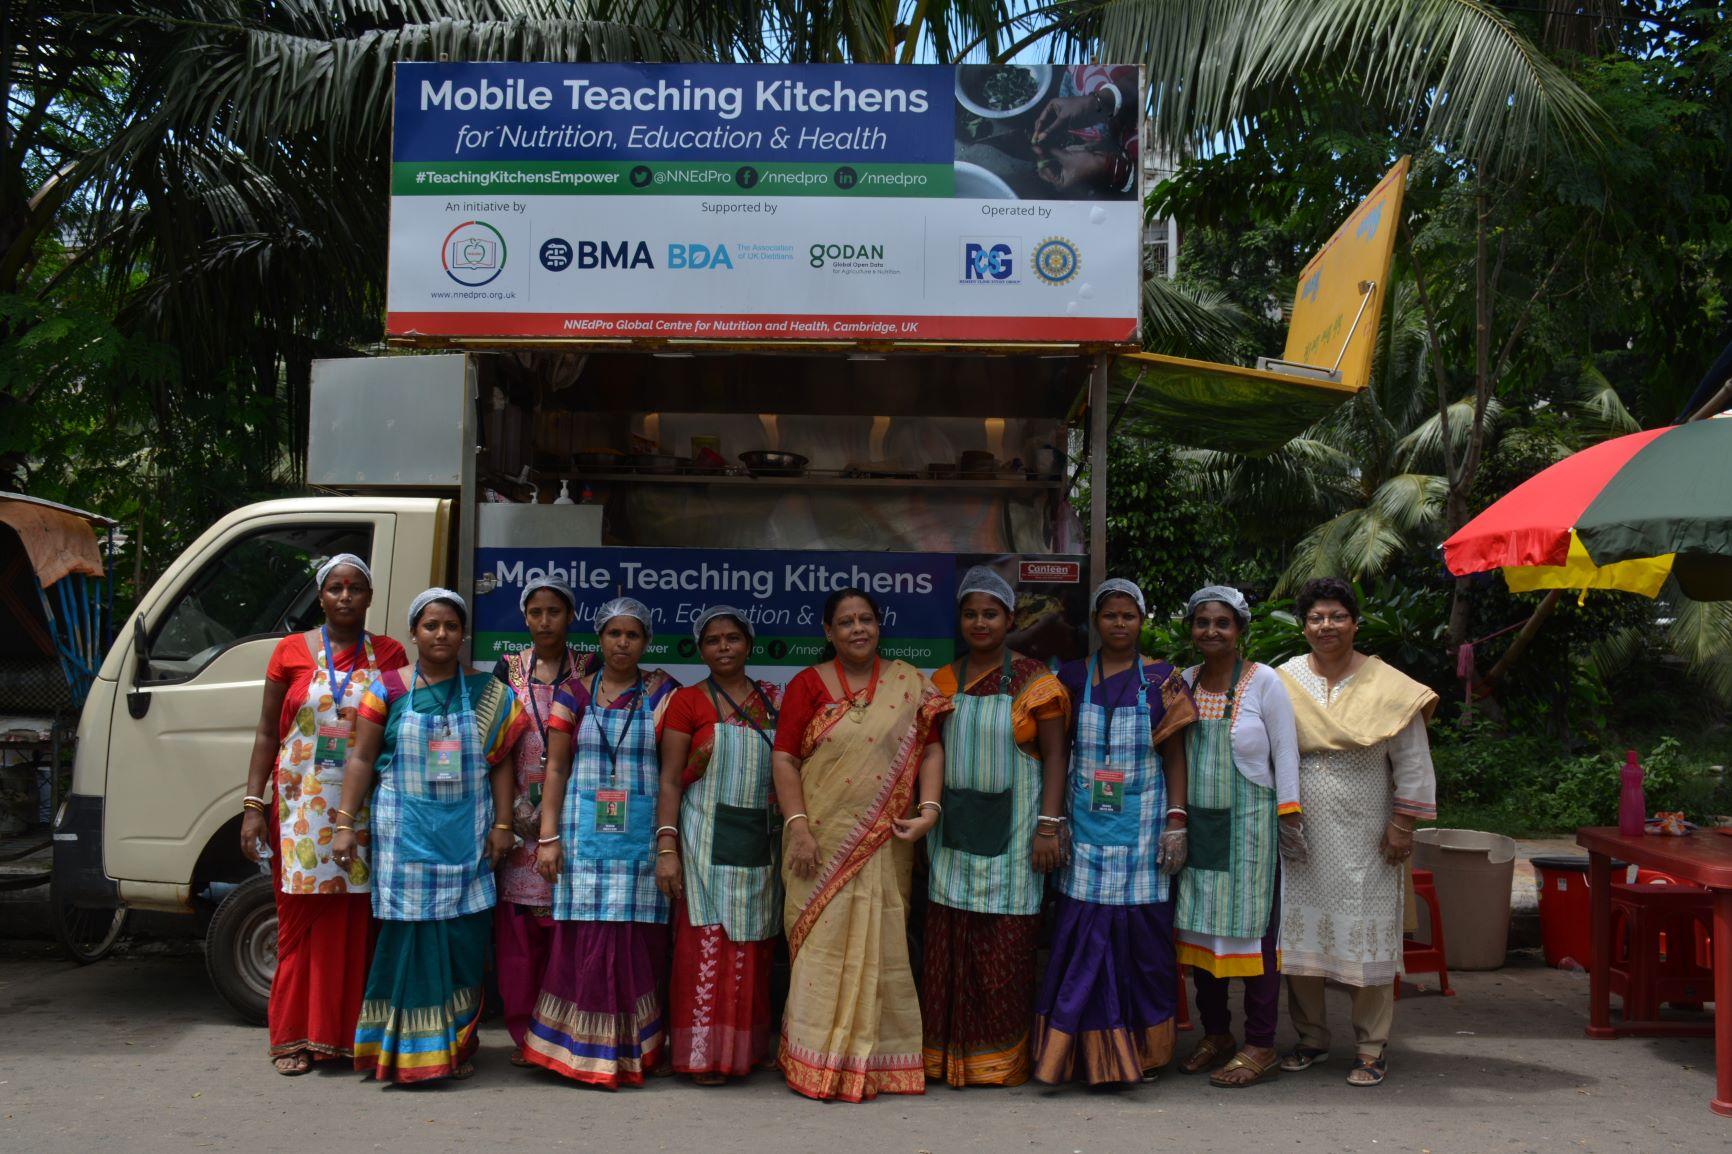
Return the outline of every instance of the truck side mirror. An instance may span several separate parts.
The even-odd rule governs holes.
[[[148,637],[140,614],[134,617],[132,642],[134,661],[134,686],[127,694],[127,704],[129,715],[135,720],[144,718],[149,709],[151,696],[147,689],[140,688],[151,680],[149,657]]]

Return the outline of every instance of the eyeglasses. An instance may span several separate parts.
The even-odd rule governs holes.
[[[1310,627],[1316,627],[1325,625],[1342,626],[1350,623],[1353,619],[1350,614],[1343,612],[1338,612],[1327,614],[1310,614],[1305,619],[1305,624]]]

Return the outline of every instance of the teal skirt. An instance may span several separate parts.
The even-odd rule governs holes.
[[[411,1084],[453,1076],[469,1059],[477,1048],[484,973],[490,940],[491,910],[440,921],[381,921],[378,942],[365,987],[354,1045],[355,1067],[383,1081]]]

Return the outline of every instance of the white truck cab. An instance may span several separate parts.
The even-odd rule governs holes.
[[[407,642],[403,617],[414,594],[447,578],[452,500],[438,497],[342,496],[271,501],[240,508],[210,526],[163,574],[120,628],[82,710],[71,792],[55,829],[55,869],[61,894],[78,906],[141,908],[186,913],[210,907],[212,893],[255,879],[250,932],[237,944],[241,955],[219,950],[212,929],[211,970],[221,990],[252,1016],[262,1012],[274,955],[274,914],[267,880],[239,852],[240,802],[260,706],[266,661],[281,636],[314,626],[320,620],[311,567],[316,559],[347,551],[370,559],[376,588],[366,627]]]

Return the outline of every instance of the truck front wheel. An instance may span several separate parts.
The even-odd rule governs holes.
[[[266,1023],[269,995],[277,964],[277,918],[273,877],[260,874],[235,887],[219,904],[209,924],[206,936],[206,957],[208,973],[218,993],[247,1021],[259,1025]]]

